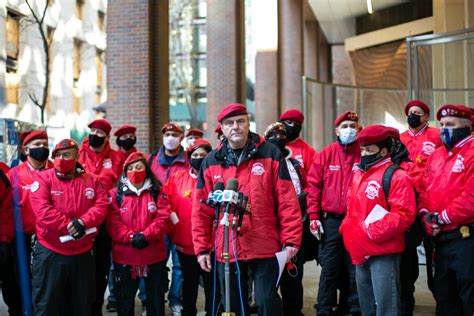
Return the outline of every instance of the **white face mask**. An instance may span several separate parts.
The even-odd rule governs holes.
[[[340,141],[343,145],[346,145],[352,143],[356,140],[357,130],[353,128],[343,128],[345,129],[340,129],[339,133],[340,133],[339,137]]]
[[[168,136],[167,136],[163,138],[163,143],[164,147],[168,150],[174,150],[180,145],[180,141],[178,137]]]

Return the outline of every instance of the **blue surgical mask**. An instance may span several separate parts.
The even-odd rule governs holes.
[[[340,130],[339,141],[340,139],[341,144],[345,145],[353,143],[356,140],[357,130],[353,128],[345,128]]]
[[[470,135],[470,129],[467,127],[464,127],[460,128],[442,128],[440,131],[440,136],[441,140],[447,148],[449,150],[453,148],[455,144],[456,144],[463,139]]]

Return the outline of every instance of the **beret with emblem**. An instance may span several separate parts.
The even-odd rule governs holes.
[[[207,152],[210,152],[212,149],[212,145],[206,140],[202,138],[198,139],[197,139],[187,148],[186,153],[189,159],[193,152],[199,148],[203,148],[207,150]]]
[[[471,118],[471,110],[467,107],[463,105],[446,104],[439,108],[439,109],[436,116],[438,121],[439,120],[444,117],[452,117],[465,118],[470,120]]]
[[[192,136],[196,136],[201,137],[205,134],[204,133],[202,130],[195,128],[193,128],[188,130],[185,136],[187,137]]]
[[[404,109],[405,114],[408,115],[409,109],[414,106],[417,106],[421,108],[425,113],[429,115],[430,113],[430,108],[423,102],[419,100],[415,99],[407,103]]]
[[[126,125],[123,125],[115,131],[114,136],[119,137],[126,134],[135,134],[136,130],[136,127],[130,125],[124,124]]]
[[[224,119],[227,118],[241,115],[245,115],[248,114],[247,109],[244,105],[235,103],[236,104],[229,104],[222,108],[217,118],[217,121],[220,122]]]
[[[389,127],[382,125],[368,125],[357,135],[357,139],[362,146],[375,144],[385,140],[390,137],[393,137],[394,133],[393,129]]]
[[[290,109],[283,113],[279,118],[280,121],[287,120],[291,120],[296,122],[303,123],[304,121],[304,116],[302,112],[296,109]]]
[[[181,134],[183,133],[183,129],[178,125],[175,123],[169,122],[165,124],[164,124],[161,130],[161,133],[164,134],[167,132],[171,131],[181,133]]]
[[[352,121],[358,122],[359,120],[359,119],[358,115],[354,112],[350,111],[345,111],[347,112],[344,112],[337,117],[335,121],[335,126],[337,126],[342,122],[347,120]]]
[[[124,172],[126,170],[128,165],[135,162],[141,160],[145,160],[146,162],[146,157],[143,152],[138,151],[130,154],[124,163],[123,168]]]
[[[48,136],[46,132],[42,130],[38,130],[36,131],[30,132],[24,139],[22,143],[24,146],[30,142],[31,141],[39,139],[48,140]]]
[[[280,122],[276,122],[271,124],[265,129],[264,136],[264,138],[267,139],[273,135],[281,133],[286,135],[286,129],[284,125]]]
[[[103,119],[98,119],[93,121],[87,126],[90,128],[94,128],[102,130],[107,134],[109,134],[112,128],[112,127],[109,122]]]
[[[74,148],[78,149],[78,145],[76,141],[72,139],[63,139],[56,145],[52,152],[53,159],[57,151],[62,150],[73,148]]]

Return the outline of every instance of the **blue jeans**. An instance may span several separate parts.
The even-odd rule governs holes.
[[[366,262],[356,266],[356,280],[361,313],[365,316],[373,316],[399,315],[400,311],[400,254],[395,254],[391,255],[377,256],[372,257]]]
[[[182,272],[178,256],[175,245],[173,244],[168,236],[165,236],[165,240],[167,257],[166,262],[167,262],[171,251],[173,265],[172,270],[172,277],[169,291],[168,296],[169,306],[181,305],[181,297],[183,282]]]

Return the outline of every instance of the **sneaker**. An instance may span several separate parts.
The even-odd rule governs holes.
[[[110,301],[109,300],[105,308],[107,312],[112,313],[112,312],[116,312],[117,311],[116,302]]]
[[[171,312],[172,312],[172,316],[181,316],[181,314],[182,306],[180,305],[172,305],[174,306],[170,306]]]

